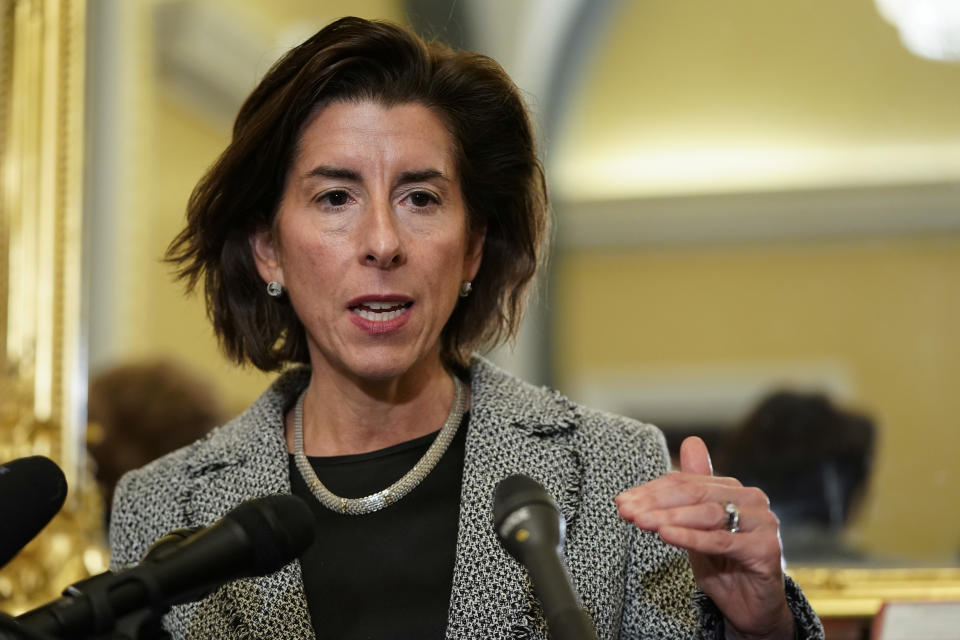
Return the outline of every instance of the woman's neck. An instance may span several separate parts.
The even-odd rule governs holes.
[[[438,360],[412,369],[400,377],[386,380],[365,380],[336,375],[321,367],[313,367],[311,379],[304,396],[303,416],[304,450],[307,456],[331,456],[364,453],[389,447],[436,431],[441,428],[449,413],[454,393],[454,382]],[[294,410],[285,418],[288,450],[293,451]]]

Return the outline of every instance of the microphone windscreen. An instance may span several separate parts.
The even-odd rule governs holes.
[[[314,519],[310,508],[298,497],[291,495],[275,495],[265,498],[249,501],[232,510],[226,517],[239,524],[250,538],[253,549],[253,570],[258,574],[264,574],[277,570],[292,559],[302,554],[314,539]]]
[[[40,532],[62,507],[67,493],[66,479],[60,468],[51,460],[42,456],[32,456],[15,460],[0,466],[0,568],[4,565]]]
[[[540,484],[528,476],[520,474],[515,474],[500,481],[495,488],[493,506],[493,514],[495,527],[498,531],[505,519],[519,508],[536,504],[546,505],[554,510],[559,511],[553,499]]]

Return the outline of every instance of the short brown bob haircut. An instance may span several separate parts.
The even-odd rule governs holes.
[[[432,109],[447,126],[455,145],[455,157],[470,230],[486,229],[482,263],[469,297],[461,298],[441,334],[441,357],[448,367],[464,368],[473,349],[492,345],[515,335],[521,317],[527,288],[536,270],[547,227],[547,194],[528,111],[515,85],[498,63],[488,57],[425,41],[400,25],[349,17],[335,21],[286,54],[273,66],[241,107],[230,144],[195,188],[187,206],[187,223],[165,254],[191,292],[203,277],[207,310],[225,353],[237,363],[249,362],[263,370],[275,370],[290,362],[309,362],[305,330],[286,297],[270,298],[256,269],[248,239],[255,231],[272,228],[302,132],[319,110],[333,102],[371,100],[387,106],[414,102]]]

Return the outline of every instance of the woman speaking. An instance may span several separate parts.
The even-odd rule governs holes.
[[[347,17],[328,26],[279,60],[241,107],[229,146],[191,194],[185,227],[167,253],[191,289],[202,280],[210,319],[226,353],[237,362],[284,372],[248,410],[204,439],[123,477],[116,492],[110,534],[115,569],[137,562],[152,542],[174,528],[206,526],[246,499],[289,492],[310,501],[318,538],[301,559],[266,577],[234,581],[197,602],[174,607],[163,623],[174,638],[542,638],[548,631],[524,570],[502,550],[492,526],[493,489],[502,478],[520,472],[540,481],[559,504],[568,526],[563,558],[600,638],[819,638],[821,627],[799,590],[782,572],[777,522],[761,492],[711,474],[709,455],[699,438],[683,443],[681,472],[668,473],[663,437],[654,427],[578,406],[555,392],[527,385],[473,353],[514,335],[545,238],[547,199],[529,117],[515,86],[494,60],[423,41],[399,26]]]

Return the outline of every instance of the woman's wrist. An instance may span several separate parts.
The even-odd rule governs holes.
[[[744,633],[736,629],[728,620],[724,619],[724,640],[797,640],[797,627],[792,612],[785,603],[786,614],[780,618],[782,619],[768,631],[757,633]]]

